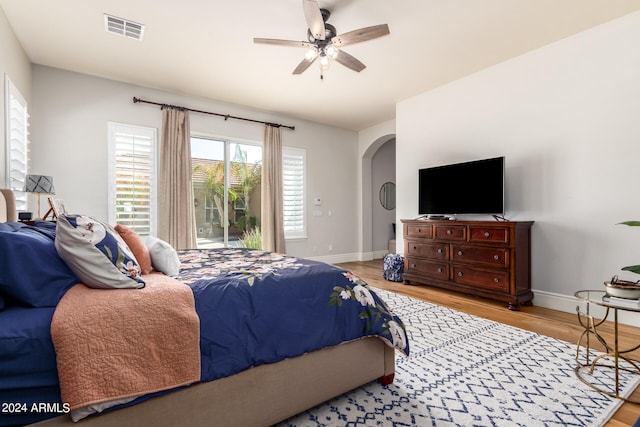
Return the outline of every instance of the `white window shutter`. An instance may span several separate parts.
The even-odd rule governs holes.
[[[27,103],[20,93],[7,76],[5,76],[6,100],[6,120],[7,164],[6,173],[7,187],[14,191],[16,202],[16,208],[18,211],[27,209],[27,198],[24,189],[25,181],[28,169],[28,140],[29,116],[27,108]]]
[[[155,235],[156,201],[156,129],[115,123],[109,123],[110,192],[109,192],[110,204],[109,223],[126,225],[141,235]]]
[[[296,149],[283,147],[282,154],[283,198],[283,210],[285,238],[289,239],[302,238],[306,238],[305,192],[306,150],[302,149]]]

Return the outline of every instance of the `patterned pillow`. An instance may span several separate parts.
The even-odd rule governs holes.
[[[397,282],[403,282],[404,264],[404,259],[401,255],[397,254],[388,254],[384,257],[383,266],[383,277],[387,280]]]
[[[85,285],[94,288],[142,288],[145,284],[140,276],[141,272],[137,261],[131,251],[113,228],[92,217],[81,215],[62,215],[58,218],[56,234],[55,246],[60,256]]]

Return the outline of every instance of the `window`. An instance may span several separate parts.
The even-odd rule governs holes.
[[[238,195],[233,205],[234,220],[235,224],[243,220],[241,219],[247,215],[247,214],[243,196]]]
[[[156,235],[156,214],[157,210],[156,197],[156,129],[110,122],[108,126],[109,134],[109,204],[110,208],[109,219],[110,224],[122,224],[131,228],[141,235]]]
[[[6,145],[7,149],[6,158],[6,183],[7,187],[13,190],[16,200],[16,210],[27,210],[27,199],[24,191],[25,180],[28,169],[27,164],[28,131],[29,123],[29,117],[27,109],[27,103],[17,89],[5,74],[5,90],[6,98],[5,102],[6,120]]]
[[[306,158],[306,150],[283,147],[282,152],[283,198],[283,210],[285,238],[287,239],[306,238],[306,227],[304,202],[305,200],[305,180]]]
[[[195,208],[198,248],[242,247],[247,234],[256,233],[260,223],[261,207],[260,203],[262,146],[249,142],[244,143],[223,139],[191,136],[192,176]],[[199,202],[205,200],[204,206]]]

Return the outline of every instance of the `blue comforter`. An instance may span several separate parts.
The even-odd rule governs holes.
[[[201,380],[208,381],[234,374],[250,367],[277,361],[366,336],[378,336],[407,355],[409,351],[403,324],[362,280],[347,271],[327,264],[256,250],[240,249],[183,250],[179,253],[182,264],[180,278],[193,289],[197,314],[200,318]],[[54,308],[66,291],[79,281],[57,254],[54,246],[55,224],[38,222],[34,228],[13,222],[0,225],[0,298],[6,307],[0,309],[0,396],[5,403],[12,398],[24,402],[60,403],[54,354],[49,329]],[[26,414],[0,417],[0,425],[20,424],[58,415],[52,414]]]
[[[377,336],[408,355],[409,349],[403,324],[365,282],[347,271],[327,264],[258,250],[243,249],[181,250],[180,257],[182,264],[180,278],[192,288],[195,298],[196,309],[201,321],[201,380],[207,381],[233,374],[250,367],[277,361],[366,336]]]

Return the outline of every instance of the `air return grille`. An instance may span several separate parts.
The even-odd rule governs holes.
[[[144,26],[145,25],[106,14],[104,15],[105,25],[105,30],[108,32],[130,38],[137,40],[142,40],[144,33]]]

